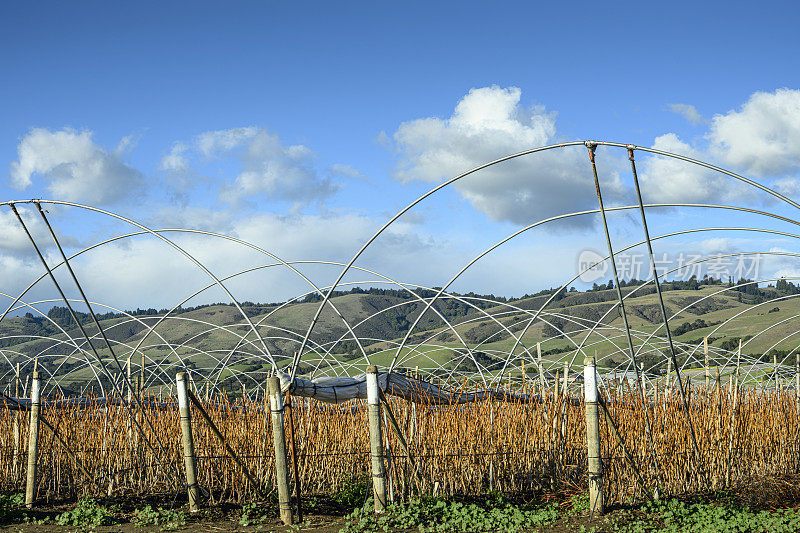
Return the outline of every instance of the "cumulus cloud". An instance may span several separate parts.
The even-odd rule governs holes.
[[[342,164],[334,164],[329,167],[329,171],[332,175],[336,176],[340,176],[349,178],[364,180],[368,179],[358,170],[348,165]]]
[[[400,160],[393,175],[402,182],[416,181],[437,182],[503,156],[556,142],[556,115],[541,106],[525,107],[520,104],[521,90],[515,87],[505,88],[493,86],[473,89],[458,102],[452,115],[446,119],[431,117],[402,123],[393,136]],[[539,153],[496,165],[459,181],[455,186],[456,190],[476,208],[494,220],[525,224],[545,217],[595,206],[593,180],[585,147]],[[604,187],[609,198],[613,199],[622,189],[613,173],[610,180],[604,176]]]
[[[32,246],[27,236],[21,227],[16,217],[10,209],[4,208],[0,212],[0,251],[13,252],[33,252]],[[18,211],[25,222],[26,226],[38,244],[45,243],[50,241],[50,237],[48,232],[38,213],[31,209],[23,206],[17,206]]]
[[[779,175],[800,170],[800,91],[786,88],[770,92],[755,92],[740,109],[713,116],[708,136],[711,152],[727,164],[750,174],[763,177]]]
[[[184,175],[190,172],[190,164],[185,152],[190,148],[185,143],[179,142],[174,142],[168,154],[163,157],[159,166],[160,170],[171,173]]]
[[[338,190],[338,186],[327,176],[322,176],[315,166],[316,154],[304,145],[284,145],[279,137],[255,126],[203,132],[190,143],[175,143],[168,154],[162,158],[160,168],[175,180],[174,186],[181,191],[191,185],[187,181],[196,174],[193,165],[201,165],[213,160],[234,160],[239,167],[234,178],[219,189],[219,196],[222,201],[232,204],[259,198],[294,202],[297,206],[325,200]]]
[[[36,178],[41,178],[52,195],[58,199],[95,204],[110,204],[139,193],[144,183],[141,173],[124,162],[121,157],[131,145],[131,138],[125,137],[115,151],[108,151],[93,142],[91,131],[77,131],[67,128],[55,131],[42,128],[34,128],[23,137],[18,146],[18,159],[11,164],[11,185],[22,191],[33,185]]]
[[[647,202],[682,203],[717,203],[751,196],[753,192],[738,182],[722,174],[674,158],[661,156],[640,158],[639,170],[643,193]],[[667,133],[656,138],[652,148],[700,160],[707,159],[706,154],[683,141],[675,133]]]
[[[701,124],[706,121],[693,105],[681,103],[674,103],[672,104],[668,104],[669,109],[673,112],[680,115],[692,124],[697,125]]]
[[[211,278],[180,253],[158,239],[145,235],[105,244],[82,255],[72,262],[84,288],[92,300],[122,308],[149,307],[169,307],[211,282]],[[216,219],[221,227],[209,228],[250,242],[288,261],[326,260],[347,263],[362,244],[381,224],[384,220],[352,213],[331,213],[324,215],[282,215],[263,213],[235,220]],[[460,258],[450,247],[407,225],[398,225],[380,236],[358,263],[400,280],[432,285],[441,284],[456,268]],[[196,258],[219,278],[250,268],[275,262],[271,258],[239,244],[211,236],[189,233],[168,232],[163,234]],[[311,286],[283,266],[249,273],[227,283],[239,299],[255,301],[280,301],[307,293]],[[0,290],[10,293],[20,290],[43,272],[36,259],[0,251],[0,267],[4,267],[4,286]],[[331,283],[341,271],[341,265],[315,266],[305,264],[296,266],[321,287]],[[216,288],[202,294],[197,301],[227,301],[226,295]],[[374,275],[355,272],[347,279],[361,281],[377,280]],[[203,216],[203,211],[189,214],[175,225],[181,226]],[[28,242],[23,237],[10,243],[21,250]],[[42,297],[57,297],[49,286],[43,286]],[[51,264],[59,260],[56,255],[46,257]],[[0,221],[0,232],[6,228],[3,217]],[[8,238],[5,231],[0,236]]]

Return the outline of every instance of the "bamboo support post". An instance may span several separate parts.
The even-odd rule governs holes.
[[[289,490],[286,445],[284,429],[284,405],[282,392],[280,386],[280,381],[278,377],[270,377],[268,383],[272,426],[273,432],[273,441],[275,452],[276,480],[278,494],[280,518],[285,525],[292,525],[292,518],[291,499]]]
[[[176,385],[180,415],[180,420],[182,435],[182,440],[189,507],[189,511],[193,513],[198,512],[200,496],[199,487],[197,482],[196,463],[196,458],[192,433],[191,416],[191,411],[189,403],[188,396],[186,377],[184,373],[176,373]]]
[[[600,453],[600,443],[599,410],[596,369],[594,357],[586,357],[584,361],[584,382],[585,410],[587,434],[587,448],[589,491],[589,499],[591,514],[603,514],[605,510],[602,485],[603,479],[603,474]]]
[[[374,507],[376,513],[382,513],[387,503],[386,494],[386,473],[383,458],[383,441],[380,412],[378,375],[376,366],[369,365],[366,372],[367,400],[371,455],[371,468],[373,484]]]
[[[25,504],[27,508],[32,509],[36,494],[37,455],[38,451],[39,428],[40,408],[40,379],[38,371],[34,371],[32,379],[29,435]]]

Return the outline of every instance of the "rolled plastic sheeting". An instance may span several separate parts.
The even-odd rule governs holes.
[[[467,392],[455,392],[444,390],[431,383],[393,372],[378,372],[378,385],[385,394],[396,396],[415,403],[434,404],[460,404],[490,399],[521,402],[540,401],[540,397],[523,394],[518,394],[496,389],[487,389],[483,391]],[[330,403],[339,403],[354,399],[367,399],[366,374],[355,377],[325,377],[312,380],[296,377],[293,382],[288,373],[278,372],[282,390],[296,396],[307,397]]]

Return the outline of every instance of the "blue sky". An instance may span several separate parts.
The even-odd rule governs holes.
[[[3,72],[0,132],[0,201],[38,197],[71,200],[109,209],[155,227],[194,227],[241,237],[289,259],[346,260],[393,213],[438,182],[483,161],[544,143],[593,138],[653,146],[715,162],[796,197],[800,152],[791,146],[800,125],[799,19],[790,3],[691,3],[604,5],[596,3],[404,3],[391,6],[379,3],[164,2],[51,4],[6,3],[0,9],[0,66]],[[565,155],[504,166],[443,192],[413,211],[369,252],[362,263],[410,283],[441,285],[471,257],[519,227],[544,216],[594,206],[589,175],[584,154],[577,149]],[[565,281],[579,252],[588,246],[602,252],[596,218],[523,236],[471,272],[455,287],[510,295],[530,292]],[[80,259],[96,293],[120,306],[167,305],[201,282],[179,258],[163,263],[159,244],[148,241]],[[652,200],[721,201],[790,213],[786,208],[711,176],[642,157],[643,183]],[[2,206],[0,248],[6,293],[21,290],[38,268]],[[128,229],[101,216],[54,208],[53,219],[72,251]],[[793,243],[721,233],[663,245],[671,252],[789,248]],[[218,248],[196,237],[180,236],[181,243],[224,274],[264,261],[258,254]],[[671,210],[653,214],[654,231],[732,223],[747,217]],[[631,203],[631,185],[623,152],[600,161],[609,203]],[[240,299],[279,300],[304,290],[277,274],[234,286]],[[621,246],[637,236],[632,217],[616,217],[614,235]],[[336,277],[332,267],[307,268],[321,285]],[[772,272],[795,273],[794,264],[772,264]],[[753,141],[769,137],[779,149]],[[108,272],[126,272],[126,284]],[[753,224],[775,226],[758,218]]]

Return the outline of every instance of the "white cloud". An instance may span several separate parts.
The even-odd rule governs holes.
[[[110,152],[95,144],[90,131],[77,132],[71,129],[52,131],[41,128],[33,128],[18,144],[18,160],[11,164],[11,183],[16,189],[24,190],[31,186],[37,176],[47,183],[46,188],[58,199],[94,204],[109,204],[128,198],[139,193],[143,184],[143,178],[140,172],[126,164],[121,157],[131,144],[131,138],[122,139],[118,150]]]
[[[241,127],[231,129],[210,131],[200,134],[189,144],[175,143],[168,154],[162,158],[160,168],[175,180],[174,186],[183,191],[190,185],[188,180],[197,173],[193,169],[193,164],[199,165],[215,159],[226,161],[234,160],[239,168],[234,179],[219,189],[219,196],[222,201],[232,204],[264,198],[268,200],[291,201],[297,206],[324,200],[333,194],[338,188],[329,177],[321,176],[315,166],[316,154],[305,145],[284,145],[278,136],[256,127]]]
[[[218,130],[205,132],[197,136],[196,143],[199,150],[207,157],[230,151],[241,146],[244,142],[252,139],[262,132],[262,131],[255,127],[240,127],[224,130]]]
[[[160,170],[172,173],[180,174],[184,174],[190,171],[190,164],[188,158],[186,157],[186,153],[189,148],[185,143],[179,142],[174,142],[169,153],[163,157],[159,166]]]
[[[145,235],[106,244],[79,256],[71,262],[91,300],[123,308],[148,307],[169,307],[212,281],[206,274],[170,246],[151,236]],[[346,263],[383,221],[366,216],[349,213],[321,215],[278,215],[266,213],[233,221],[217,217],[220,226],[207,228],[251,242],[287,260],[326,260]],[[435,285],[450,276],[461,259],[450,247],[431,241],[429,236],[404,224],[390,229],[375,242],[358,263],[402,280]],[[239,244],[213,237],[188,233],[169,232],[164,234],[196,258],[219,278],[245,269],[274,262],[274,260]],[[308,292],[311,287],[289,270],[280,266],[249,274],[227,283],[238,299],[263,302],[280,301]],[[0,267],[4,267],[4,285],[0,290],[9,293],[19,291],[43,272],[35,259],[0,253]],[[296,266],[321,287],[331,283],[341,271],[341,266],[313,266],[307,264]],[[197,301],[227,301],[227,297],[216,288],[203,294]],[[360,281],[377,279],[374,275],[354,272],[347,279]],[[49,285],[43,285],[41,297],[58,297]],[[192,220],[204,215],[199,211],[190,214],[182,221],[191,227]],[[27,242],[19,240],[14,246],[24,247]],[[51,265],[59,259],[47,256]]]
[[[32,246],[27,236],[21,227],[16,217],[10,209],[3,207],[0,211],[0,251],[34,253]],[[23,219],[28,230],[40,246],[44,243],[50,242],[51,238],[37,211],[19,205],[17,209]]]
[[[757,176],[772,176],[800,170],[800,90],[783,88],[771,93],[767,92],[757,92],[751,95],[747,102],[738,110],[714,116],[708,136],[711,146],[711,152],[727,164]]]
[[[645,202],[717,203],[750,197],[754,192],[726,175],[711,171],[700,166],[670,157],[654,156],[640,159],[640,176]],[[683,141],[675,133],[668,133],[656,138],[652,148],[700,160],[707,159],[706,154]]]
[[[771,188],[777,192],[795,201],[800,200],[800,179],[787,177],[777,179],[774,181]]]
[[[425,118],[402,123],[393,137],[400,158],[394,177],[403,182],[415,180],[436,182],[453,177],[467,170],[506,155],[556,142],[556,115],[540,106],[527,108],[520,105],[521,90],[515,87],[503,88],[493,86],[470,90],[458,103],[450,119]],[[585,147],[578,147],[539,153],[490,167],[458,182],[455,187],[473,206],[493,219],[525,224],[545,217],[596,206],[592,176]],[[601,170],[606,194],[611,201],[620,193],[621,188],[615,175]]]
[[[673,112],[680,115],[692,124],[697,125],[704,123],[706,121],[693,105],[680,103],[675,103],[673,104],[668,104],[669,109]]]
[[[365,176],[358,170],[348,165],[342,164],[334,164],[329,167],[329,171],[332,175],[337,176],[341,176],[355,179],[366,180]]]

